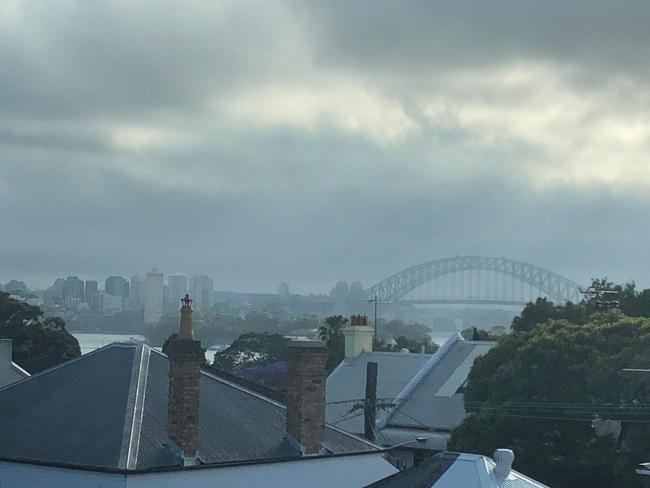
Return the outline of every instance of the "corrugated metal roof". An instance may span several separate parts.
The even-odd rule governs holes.
[[[131,399],[131,376],[135,358],[134,347],[119,347],[101,349],[0,390],[0,456],[55,462],[73,462],[78,464],[108,467],[125,467],[121,458],[128,405]]]
[[[126,344],[112,344],[0,391],[0,457],[126,469],[141,469],[179,465],[179,459],[168,446],[167,429],[167,410],[169,362],[166,356],[144,345]],[[266,459],[299,457],[298,451],[285,440],[286,409],[283,405],[210,372],[203,371],[201,379],[199,456],[204,463],[236,462]],[[333,454],[374,450],[376,446],[334,428],[326,427],[325,448]]]
[[[326,400],[328,404],[326,408],[326,421],[348,432],[362,434],[364,430],[363,417],[359,415],[359,410],[353,412],[349,410],[365,396],[366,366],[369,361],[378,363],[377,388],[377,399],[393,400],[431,357],[431,355],[390,352],[364,352],[357,357],[343,360],[328,377],[327,382]]]
[[[401,402],[387,420],[386,425],[413,427],[423,427],[440,430],[450,430],[459,424],[463,419],[465,414],[463,395],[456,392],[465,382],[475,359],[490,350],[496,344],[491,342],[457,340],[451,346],[426,373],[419,382]]]
[[[480,341],[467,341],[458,335],[453,337],[434,355],[380,352],[364,353],[355,358],[346,359],[328,376],[326,418],[328,422],[350,432],[361,434],[364,429],[363,417],[359,409],[352,411],[353,407],[361,401],[365,394],[366,364],[372,361],[378,363],[377,387],[377,398],[395,402],[396,406],[392,409],[385,410],[380,426],[393,426],[411,428],[423,428],[439,430],[450,430],[461,422],[465,415],[463,395],[456,392],[465,382],[475,359],[489,350],[496,343]]]

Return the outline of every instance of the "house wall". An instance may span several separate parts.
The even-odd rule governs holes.
[[[258,486],[269,488],[303,487],[316,486],[320,488],[363,487],[397,472],[397,470],[380,455],[369,455],[367,456],[355,456],[269,464],[210,469],[201,469],[182,472],[171,472],[129,476],[128,488],[178,488],[184,486],[195,488],[213,488],[219,486],[231,488],[248,488]]]
[[[267,488],[278,488],[316,486],[320,488],[362,487],[391,475],[398,471],[380,454],[319,459],[243,466],[199,469],[124,475],[105,473],[98,473],[31,465],[25,465],[0,462],[0,488],[181,488],[187,486],[194,488],[212,488],[216,487],[245,488],[260,486]]]

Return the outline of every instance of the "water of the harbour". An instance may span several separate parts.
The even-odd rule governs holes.
[[[146,337],[139,335],[109,334],[99,333],[81,333],[73,332],[72,334],[78,341],[83,355],[114,342],[144,342]],[[206,358],[211,364],[215,354],[220,350],[224,349],[229,345],[218,345],[205,351]],[[159,350],[161,348],[155,348]]]

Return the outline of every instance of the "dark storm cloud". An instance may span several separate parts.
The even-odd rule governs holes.
[[[349,4],[343,9],[334,2],[296,2],[296,6],[311,21],[310,26],[317,32],[322,60],[370,68],[377,67],[393,73],[398,68],[414,73],[453,66],[482,66],[519,60],[534,59],[590,66],[597,69],[614,69],[624,74],[637,72],[647,74],[647,59],[650,54],[650,47],[646,20],[650,15],[650,4],[643,0],[577,0],[540,2],[532,0],[500,0],[492,2],[477,2],[472,0],[416,1],[406,3],[367,0]]]
[[[353,2],[349,4],[256,2],[83,2],[23,4],[10,2],[0,8],[0,65],[12,67],[0,73],[0,220],[8,231],[0,234],[0,282],[22,277],[40,285],[67,273],[100,279],[107,275],[142,273],[154,265],[167,272],[210,273],[219,289],[270,290],[283,279],[299,290],[325,290],[339,279],[361,280],[367,285],[416,262],[458,254],[501,255],[542,265],[580,281],[604,274],[621,280],[646,278],[639,270],[650,265],[650,254],[642,243],[649,237],[638,223],[648,220],[645,167],[648,132],[644,115],[650,95],[636,84],[645,77],[648,37],[644,23],[650,8],[645,2],[458,2]],[[593,84],[594,92],[572,86]],[[617,174],[616,163],[629,164]]]

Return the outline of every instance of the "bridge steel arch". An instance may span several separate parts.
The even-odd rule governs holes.
[[[367,294],[368,298],[376,298],[383,301],[397,301],[408,293],[423,284],[445,275],[465,270],[487,270],[507,275],[532,286],[544,293],[556,303],[561,303],[569,301],[576,303],[583,298],[578,284],[558,274],[546,269],[526,263],[503,258],[472,256],[458,256],[435,260],[416,265],[399,272],[387,278],[368,289]]]

